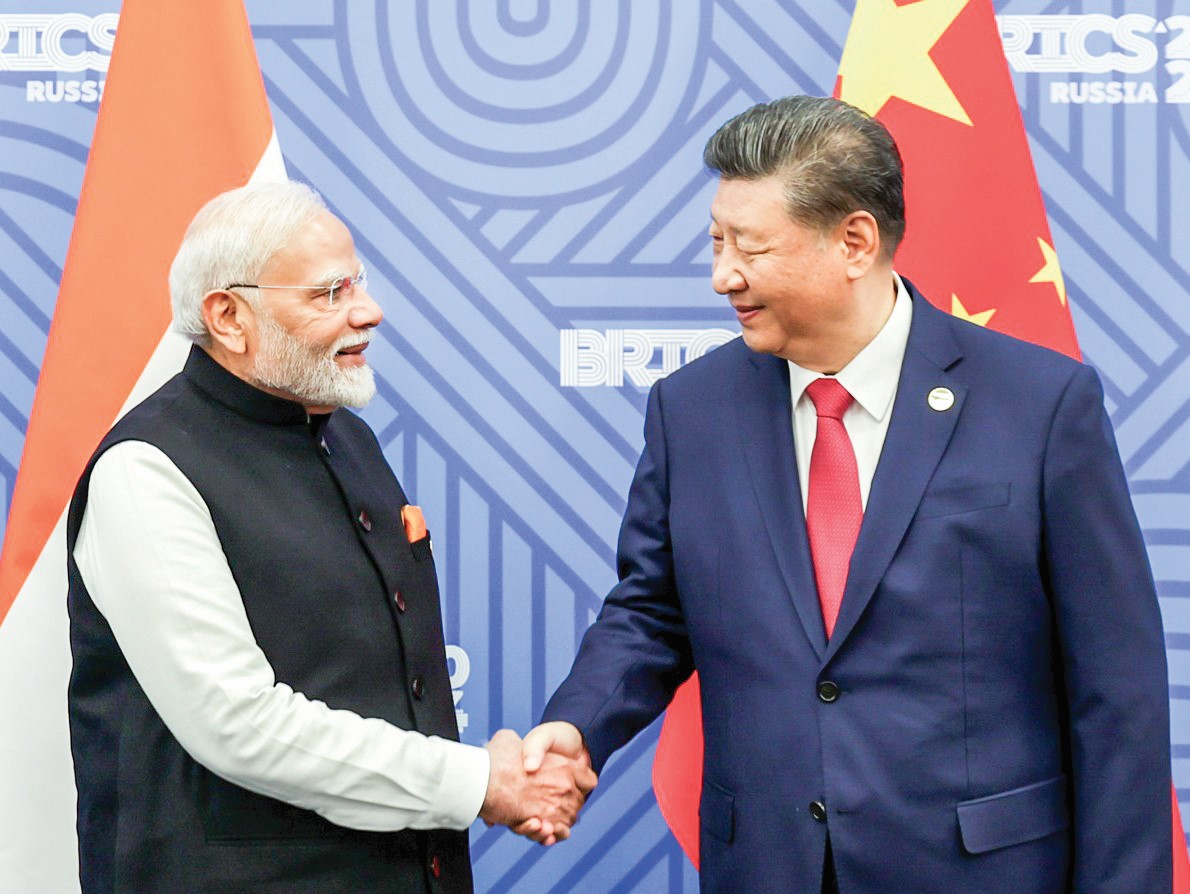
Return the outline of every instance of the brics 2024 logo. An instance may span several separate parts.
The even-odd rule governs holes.
[[[55,72],[62,73],[93,72],[100,74],[107,72],[119,17],[113,13],[90,16],[78,13],[58,14],[0,14],[0,72]],[[102,78],[78,79],[35,79],[26,81],[26,100],[30,102],[98,102],[102,95],[105,82]]]
[[[560,384],[565,387],[621,386],[627,383],[640,387],[648,387],[684,364],[737,337],[738,333],[719,328],[690,330],[634,329],[611,329],[602,331],[589,329],[567,329],[560,332]]]
[[[1049,100],[1054,103],[1098,104],[1139,103],[1190,103],[1190,15],[1174,15],[1160,20],[1145,14],[1134,13],[1117,16],[1102,14],[1057,15],[1001,15],[997,19],[1007,60],[1016,72],[1143,75],[1157,72],[1159,62],[1171,81],[1159,94],[1154,78],[1125,80],[1109,79],[1052,80],[1049,84]]]
[[[467,652],[460,646],[448,643],[445,647],[450,683],[455,710],[457,724],[460,735],[466,730],[469,724],[469,718],[467,712],[461,707],[460,703],[464,693],[463,686],[468,682],[471,672],[471,663]]]

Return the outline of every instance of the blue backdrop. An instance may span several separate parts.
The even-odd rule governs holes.
[[[613,578],[613,546],[640,440],[644,398],[650,381],[732,335],[735,317],[709,286],[708,208],[714,184],[701,167],[701,146],[719,123],[754,102],[795,92],[830,93],[854,4],[849,0],[425,0],[281,3],[250,0],[247,5],[280,143],[291,176],[311,182],[352,228],[387,318],[369,355],[381,379],[378,397],[364,412],[411,497],[423,506],[437,546],[453,679],[464,740],[478,744],[503,725],[526,731],[565,671]],[[1190,238],[1187,110],[1190,97],[1190,2],[996,2],[1082,349],[1101,375],[1160,590],[1170,660],[1175,783],[1190,802]],[[9,0],[0,14],[0,481],[7,514],[116,22],[117,0]],[[649,786],[655,727],[614,758],[572,841],[547,851],[477,823],[472,840],[479,891],[696,891],[696,878],[661,821]]]

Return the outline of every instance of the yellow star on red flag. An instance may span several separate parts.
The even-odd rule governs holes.
[[[1066,290],[1062,273],[1055,249],[1044,239],[1038,236],[1037,241],[1044,260],[1043,266],[1028,282],[1033,283],[1050,283],[1054,285],[1062,305],[1066,306]]]
[[[996,313],[996,309],[991,309],[973,313],[968,311],[956,294],[952,293],[951,314],[956,317],[976,324],[980,326],[986,327],[992,316]]]
[[[930,51],[967,5],[970,0],[925,0],[899,7],[894,0],[858,0],[839,70],[841,85],[839,98],[875,116],[891,98],[895,97],[964,124],[972,125],[972,121],[930,55]]]

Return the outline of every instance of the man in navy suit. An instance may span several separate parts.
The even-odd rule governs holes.
[[[901,892],[1157,894],[1171,889],[1167,673],[1158,600],[1095,372],[1074,360],[950,317],[931,306],[891,264],[904,228],[901,159],[881,123],[837,100],[793,97],[754,107],[724,125],[709,141],[703,158],[721,177],[712,207],[713,285],[736,310],[744,335],[659,382],[649,397],[643,449],[620,535],[617,584],[584,640],[571,672],[524,743],[529,769],[546,749],[589,754],[596,769],[664,709],[677,686],[696,670],[700,674],[705,745],[700,842],[703,892],[889,894]]]

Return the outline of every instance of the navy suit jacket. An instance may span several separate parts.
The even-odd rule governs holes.
[[[1160,613],[1145,552],[1095,372],[1065,356],[962,322],[933,308],[912,288],[913,320],[890,426],[872,485],[834,635],[827,641],[817,599],[795,459],[787,363],[733,341],[660,381],[649,396],[643,449],[620,535],[617,584],[582,643],[572,671],[546,708],[545,719],[566,719],[581,729],[597,767],[663,710],[676,687],[697,668],[701,682],[705,751],[700,840],[703,892],[818,892],[828,829],[842,894],[1168,892],[1171,886],[1171,819],[1167,673]],[[953,407],[936,412],[926,398],[938,386],[954,393]],[[827,680],[841,691],[829,702],[819,695]],[[826,804],[825,819],[812,817],[811,802]]]

